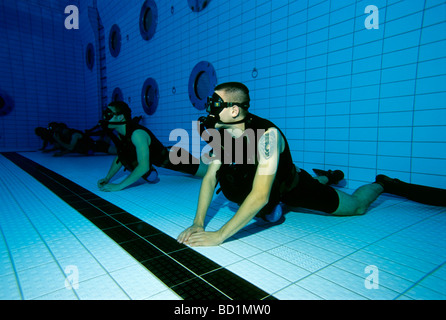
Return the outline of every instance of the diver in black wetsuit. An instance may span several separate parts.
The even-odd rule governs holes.
[[[132,121],[131,110],[125,102],[115,101],[110,103],[104,113],[103,127],[112,139],[116,147],[118,155],[113,162],[106,177],[98,181],[98,187],[103,191],[119,191],[132,184],[142,177],[149,182],[153,182],[157,181],[158,177],[157,171],[153,166],[161,167],[185,173],[192,175],[196,175],[199,170],[200,162],[198,159],[192,159],[192,155],[189,155],[190,159],[189,164],[184,164],[180,163],[175,165],[170,161],[169,152],[177,152],[180,150],[172,150],[164,146],[149,129]],[[112,177],[119,171],[122,166],[131,172],[123,181],[118,184],[109,183]],[[117,136],[111,131],[116,130]]]
[[[236,140],[244,139],[251,148],[227,149],[225,144],[221,146],[223,150],[214,149],[210,164],[202,183],[195,218],[192,225],[181,233],[177,238],[178,242],[196,246],[208,246],[219,245],[237,232],[259,213],[273,223],[282,216],[281,203],[294,207],[301,207],[340,216],[360,215],[365,213],[370,205],[383,192],[398,193],[406,196],[415,194],[419,186],[410,185],[384,176],[378,176],[375,182],[361,187],[351,195],[327,185],[343,178],[343,174],[334,176],[341,171],[315,171],[320,177],[316,180],[305,171],[294,166],[287,140],[279,128],[271,122],[249,113],[249,89],[244,85],[237,82],[218,84],[212,97],[209,97],[207,107],[208,117],[202,120],[203,127],[207,128],[211,136],[218,136],[215,129],[223,130],[224,142],[228,133]],[[215,187],[219,184],[225,196],[241,206],[231,219],[217,231],[207,233],[204,229],[204,221],[212,200]],[[433,190],[437,203],[425,198],[416,200],[425,203],[445,205],[446,190],[424,187],[424,196]],[[238,162],[233,159],[241,152],[242,156]],[[229,157],[225,157],[228,152],[236,152]]]
[[[62,150],[53,154],[53,156],[61,156],[70,153],[77,153],[86,155],[90,155],[94,153],[95,145],[94,141],[80,130],[69,128],[65,126],[58,125],[53,128],[53,137],[56,142],[61,148]]]
[[[40,137],[43,142],[42,146],[39,150],[44,152],[48,152],[55,151],[59,149],[59,147],[53,137],[53,133],[51,129],[51,123],[47,128],[41,127],[39,127],[35,128],[35,134],[39,137]],[[47,147],[50,145],[54,146],[52,148],[48,150]]]
[[[101,138],[94,140],[90,132],[83,132],[77,129],[69,128],[66,124],[51,122],[47,130],[51,133],[51,137],[54,142],[54,145],[61,150],[53,154],[54,157],[62,156],[69,153],[76,153],[84,155],[92,155],[96,153],[103,153],[116,154],[115,150],[113,145]]]

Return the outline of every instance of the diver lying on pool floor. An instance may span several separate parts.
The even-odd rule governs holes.
[[[112,139],[116,147],[118,155],[114,160],[105,178],[99,180],[97,184],[101,191],[119,191],[134,183],[139,179],[142,178],[149,182],[154,182],[158,180],[158,174],[156,170],[153,166],[156,166],[193,175],[197,175],[201,174],[201,170],[200,166],[205,166],[197,159],[192,159],[192,155],[189,154],[190,160],[187,164],[180,163],[175,165],[170,161],[169,152],[187,152],[179,149],[172,150],[164,146],[149,129],[132,121],[131,108],[124,102],[116,101],[110,103],[104,113],[103,127],[108,133]],[[123,166],[131,172],[124,180],[117,184],[109,182]],[[117,135],[113,134],[113,130],[117,131]]]
[[[210,130],[218,129],[223,135],[230,134],[235,140],[244,139],[247,143],[238,144],[246,147],[234,151],[243,153],[241,162],[229,161],[215,153],[205,176],[202,181],[196,213],[192,226],[184,230],[177,238],[178,242],[194,246],[211,246],[220,244],[243,228],[257,214],[271,222],[278,221],[282,214],[282,203],[294,207],[301,207],[339,216],[363,215],[381,193],[386,192],[402,195],[416,201],[435,205],[446,206],[446,190],[408,184],[380,175],[375,182],[359,188],[351,195],[334,188],[328,184],[338,182],[339,177],[333,179],[330,172],[319,172],[320,177],[316,180],[304,170],[298,168],[294,165],[288,143],[285,136],[279,128],[271,122],[248,112],[250,101],[248,88],[240,82],[218,84],[212,97],[208,98],[207,110],[209,114],[202,124]],[[239,204],[239,208],[233,217],[217,231],[207,233],[204,228],[205,217],[210,206],[217,183],[219,184],[223,193],[229,200]]]

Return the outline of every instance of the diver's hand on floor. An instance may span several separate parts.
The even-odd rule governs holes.
[[[204,228],[201,226],[195,225],[195,224],[190,227],[186,229],[177,237],[177,241],[180,243],[187,244],[187,242],[190,236],[195,233],[200,232],[204,232]]]
[[[216,231],[217,232],[207,232],[203,231],[201,232],[197,232],[192,234],[189,238],[186,243],[187,244],[194,247],[195,246],[216,246],[220,245],[223,241],[221,237],[220,232]]]
[[[98,180],[97,184],[98,188],[102,188],[103,186],[109,182],[109,179],[105,178],[101,178],[103,179]]]
[[[99,187],[100,190],[106,192],[113,192],[122,190],[122,188],[119,184],[115,184],[107,183],[108,184],[104,184]]]

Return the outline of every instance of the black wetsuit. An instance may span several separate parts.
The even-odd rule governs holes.
[[[70,150],[73,152],[82,154],[86,155],[90,155],[94,153],[95,151],[95,143],[93,139],[92,139],[87,135],[80,131],[76,129],[66,128],[61,131],[59,136],[62,142],[66,144],[71,144],[72,136],[77,133],[81,135],[81,138],[78,139],[75,145],[73,150]]]
[[[323,185],[313,178],[304,170],[297,168],[293,163],[289,146],[284,134],[275,124],[268,120],[259,117],[252,114],[248,114],[245,124],[245,133],[249,131],[255,134],[254,141],[247,141],[245,134],[238,139],[245,139],[245,147],[250,143],[255,143],[255,148],[244,147],[243,162],[239,163],[233,161],[229,164],[225,160],[217,173],[217,178],[224,195],[231,201],[241,204],[251,191],[253,182],[258,166],[258,153],[257,148],[259,140],[265,131],[271,128],[276,128],[283,136],[285,143],[285,147],[283,151],[280,155],[279,162],[275,177],[268,204],[259,212],[258,216],[263,216],[268,213],[281,201],[293,207],[302,207],[330,213],[334,212],[338,208],[339,202],[339,198],[335,190],[329,186]],[[223,133],[223,141],[228,138],[228,133]],[[235,151],[233,147],[232,154],[234,156]],[[237,143],[234,138],[233,146]],[[254,155],[252,150],[255,150]]]
[[[131,139],[134,131],[140,129],[145,131],[150,136],[151,142],[149,146],[149,161],[151,166],[150,171],[143,176],[143,179],[147,177],[153,169],[152,165],[194,175],[197,171],[199,166],[196,162],[192,163],[192,161],[188,164],[181,164],[175,165],[171,163],[169,156],[170,148],[165,147],[148,128],[132,122],[126,124],[126,132],[125,136],[119,135],[119,139],[108,129],[108,133],[117,148],[118,159],[124,166],[128,170],[133,171],[138,164],[137,159],[136,149]]]

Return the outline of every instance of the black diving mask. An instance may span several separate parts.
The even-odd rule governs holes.
[[[214,94],[207,98],[206,111],[210,114],[204,119],[203,123],[206,128],[215,128],[215,124],[219,123],[224,124],[236,124],[241,123],[246,121],[243,119],[239,121],[235,122],[228,123],[220,121],[219,114],[225,109],[236,105],[242,108],[247,109],[249,108],[249,102],[242,103],[236,102],[224,102],[222,98],[218,94],[214,92]]]
[[[111,110],[112,109],[106,108],[103,112],[103,114],[102,112],[103,120],[108,121],[110,121],[115,115],[119,115]]]
[[[127,124],[127,121],[121,122],[113,121],[109,121],[115,116],[120,114],[118,113],[116,113],[111,110],[112,109],[106,108],[102,113],[102,120],[99,121],[99,124],[104,130],[107,129],[109,124],[116,125],[122,125]]]
[[[112,109],[107,108],[103,111],[102,115],[102,119],[101,122],[105,122],[108,124],[113,124],[117,125],[122,124],[126,124],[127,122],[128,121],[120,122],[114,121],[110,121],[113,117],[122,114],[120,113],[116,113],[111,110]]]

